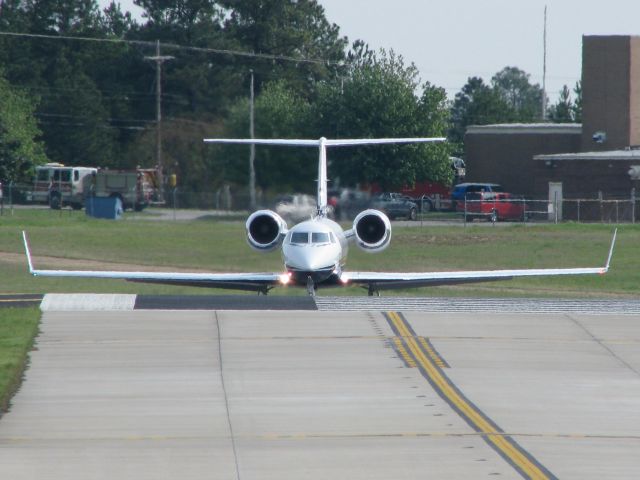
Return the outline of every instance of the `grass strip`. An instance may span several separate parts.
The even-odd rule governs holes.
[[[13,216],[0,217],[0,292],[13,293],[76,292],[162,294],[206,294],[231,292],[190,287],[134,284],[119,280],[107,280],[60,278],[32,278],[27,271],[20,232],[24,228],[29,234],[36,265],[42,268],[70,268],[68,259],[106,262],[95,269],[110,269],[109,262],[118,263],[120,269],[136,269],[144,266],[169,271],[179,268],[189,271],[234,272],[280,272],[283,268],[280,252],[265,254],[252,251],[247,244],[244,223],[209,216],[194,221],[148,220],[127,213],[122,221],[88,219],[83,212],[54,212],[47,210],[16,210]],[[351,247],[346,271],[430,271],[573,267],[596,267],[604,265],[614,226],[598,224],[504,224],[494,227],[484,222],[476,222],[463,228],[461,224],[433,225],[426,222],[408,227],[394,224],[391,246],[375,256]],[[528,278],[502,282],[384,292],[384,295],[543,297],[637,297],[640,280],[640,258],[637,254],[637,246],[640,241],[640,225],[620,225],[617,245],[609,274],[604,277],[597,276]],[[321,295],[363,295],[362,289],[354,288],[320,290]],[[271,294],[306,295],[305,289],[277,288]],[[76,263],[76,268],[93,268]]]
[[[26,308],[0,308],[0,413],[6,412],[12,397],[18,389],[21,383],[24,371],[28,363],[28,355],[34,344],[34,339],[38,332],[41,313],[38,307],[28,307]]]

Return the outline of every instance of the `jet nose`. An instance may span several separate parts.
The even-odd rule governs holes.
[[[313,255],[310,248],[302,248],[293,252],[287,258],[287,263],[291,266],[297,269],[305,271],[309,271],[314,270],[320,267],[319,263],[320,261],[317,257]]]
[[[337,260],[335,253],[331,248],[321,248],[310,246],[303,247],[289,248],[283,250],[285,258],[285,262],[288,266],[297,270],[306,271],[312,271],[329,267],[336,264]]]

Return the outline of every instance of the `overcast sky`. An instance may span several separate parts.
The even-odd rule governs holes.
[[[640,34],[640,0],[445,0],[318,0],[324,7],[328,20],[339,25],[342,34],[348,36],[350,41],[361,39],[367,42],[371,48],[393,49],[418,67],[422,80],[445,88],[450,98],[460,90],[470,76],[480,76],[488,82],[495,73],[506,66],[516,66],[530,74],[532,82],[542,84],[544,8],[547,4],[547,92],[553,102],[564,83],[572,88],[580,77],[582,35]],[[122,8],[132,10],[132,0],[121,0]]]
[[[423,80],[445,88],[451,98],[464,85],[469,76],[480,76],[487,81],[504,66],[516,66],[530,74],[533,82],[542,84],[544,8],[547,4],[547,92],[554,99],[564,83],[572,87],[580,77],[582,35],[640,34],[640,0],[482,0],[443,0],[319,0],[324,7],[327,18],[341,27],[341,31],[351,39],[364,39],[372,47],[392,48],[417,65]]]

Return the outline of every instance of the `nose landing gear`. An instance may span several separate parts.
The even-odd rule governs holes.
[[[311,276],[308,276],[306,285],[307,293],[311,296],[315,296],[316,290],[316,289],[315,285]]]

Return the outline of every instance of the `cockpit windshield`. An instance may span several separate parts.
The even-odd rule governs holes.
[[[330,237],[328,232],[313,232],[312,235],[312,243],[316,244],[319,243],[329,243],[330,241]]]
[[[289,244],[305,245],[311,243],[316,245],[321,244],[335,243],[335,239],[334,235],[330,232],[291,232],[289,239]]]
[[[307,244],[309,241],[309,236],[308,232],[292,232],[290,240],[290,243],[295,244]]]

